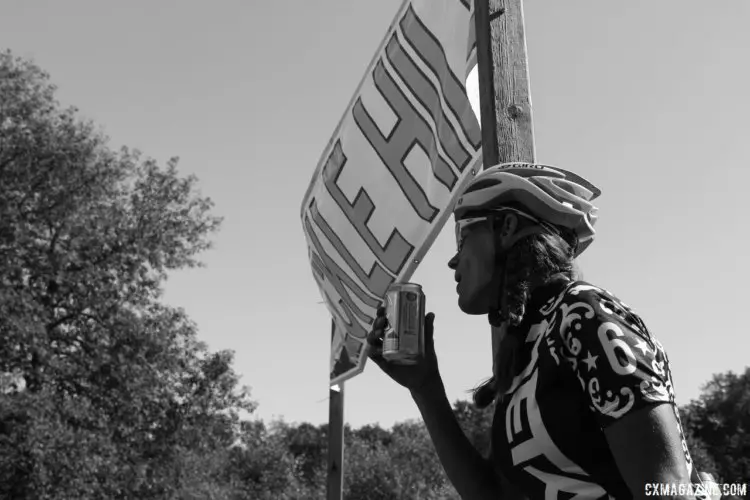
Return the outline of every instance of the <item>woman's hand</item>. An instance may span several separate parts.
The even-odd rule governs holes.
[[[382,351],[384,332],[388,323],[385,313],[385,309],[382,307],[377,310],[377,315],[367,339],[370,348],[369,357],[391,378],[396,382],[416,394],[431,390],[444,390],[439,372],[434,346],[433,333],[434,313],[429,313],[425,316],[424,329],[424,356],[419,358],[416,364],[406,365],[389,362],[382,357]]]

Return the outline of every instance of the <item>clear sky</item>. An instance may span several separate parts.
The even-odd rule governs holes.
[[[185,309],[211,348],[236,350],[236,368],[260,405],[257,416],[318,423],[327,421],[330,320],[311,273],[299,215],[300,204],[319,157],[402,0],[197,1],[193,0],[106,2],[83,0],[1,1],[0,47],[31,58],[51,74],[64,104],[73,104],[104,128],[114,147],[129,145],[162,162],[179,155],[181,172],[199,176],[202,193],[211,197],[225,222],[213,250],[203,255],[207,268],[177,273],[167,282],[165,300]],[[750,64],[750,5],[747,1],[637,0],[626,2],[579,0],[570,2],[526,1],[525,12],[538,161],[577,171],[602,188],[597,239],[580,260],[586,279],[615,293],[640,314],[669,352],[679,404],[689,402],[713,373],[743,369],[748,363],[747,285],[750,280],[747,187],[750,183]],[[453,275],[445,265],[454,250],[452,227],[445,229],[412,279],[424,286],[429,310],[436,312],[436,346],[449,397],[456,400],[491,373],[489,325],[484,317],[469,317],[457,310]],[[371,365],[345,386],[346,420],[354,426],[377,422],[385,426],[419,415],[407,394]]]

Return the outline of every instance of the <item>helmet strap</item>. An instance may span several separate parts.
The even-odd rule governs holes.
[[[488,322],[494,327],[499,328],[508,320],[507,307],[507,303],[505,291],[507,280],[507,273],[508,275],[507,265],[510,249],[497,251],[501,254],[495,260],[495,268],[494,273],[501,272],[500,281],[498,288],[497,302],[494,307],[491,307],[488,313]]]

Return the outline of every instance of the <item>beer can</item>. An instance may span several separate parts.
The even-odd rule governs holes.
[[[418,359],[424,355],[424,332],[425,296],[420,285],[412,283],[394,283],[386,293],[385,307],[388,325],[384,333],[384,338],[382,355],[385,360],[398,364],[408,365],[417,363]]]

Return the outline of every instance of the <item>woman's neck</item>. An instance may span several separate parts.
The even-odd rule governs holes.
[[[568,282],[572,280],[563,272],[558,272],[549,276],[543,277],[539,277],[534,280],[531,280],[529,286],[529,291],[530,295],[533,295],[534,291],[540,288],[544,287],[560,282]]]

